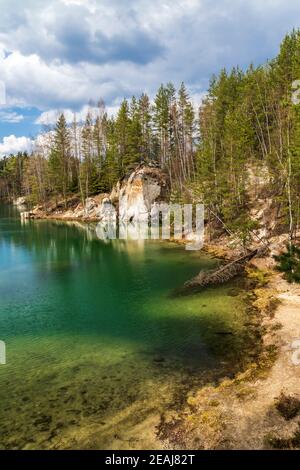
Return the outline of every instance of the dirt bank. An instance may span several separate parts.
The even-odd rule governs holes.
[[[161,435],[167,448],[214,449],[253,449],[276,448],[300,448],[299,431],[300,409],[300,366],[293,363],[292,358],[296,351],[292,347],[293,342],[300,338],[300,287],[288,284],[277,274],[273,274],[268,285],[256,290],[256,305],[261,311],[261,322],[265,332],[264,341],[264,350],[257,364],[252,364],[245,372],[240,374],[233,380],[223,380],[218,387],[206,387],[188,398],[186,407],[179,418],[169,417],[160,429]],[[292,404],[294,406],[292,417],[284,411]],[[276,302],[281,302],[275,309]]]

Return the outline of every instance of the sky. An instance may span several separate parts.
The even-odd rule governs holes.
[[[114,113],[122,99],[146,92],[152,99],[160,84],[172,81],[177,87],[184,80],[196,105],[207,89],[210,76],[224,67],[240,66],[244,68],[251,63],[258,65],[275,56],[284,35],[300,25],[300,15],[299,0],[46,0],[0,0],[0,158],[6,154],[31,149],[33,138],[41,131],[43,124],[53,124],[59,111],[65,111],[69,117],[74,111],[83,116],[89,102],[104,99],[109,113]],[[6,91],[4,104],[4,86]]]

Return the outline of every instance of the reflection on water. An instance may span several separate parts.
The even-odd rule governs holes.
[[[1,413],[0,448],[88,448],[119,449],[158,448],[161,444],[157,441],[155,430],[163,414],[179,408],[186,393],[193,388],[234,372],[245,358],[247,343],[244,306],[239,297],[228,296],[231,286],[206,291],[190,298],[170,298],[169,292],[202,269],[209,269],[217,263],[199,252],[186,252],[183,248],[167,243],[148,241],[128,241],[116,240],[104,243],[97,238],[94,225],[88,225],[77,222],[31,221],[22,225],[11,207],[0,207],[0,338],[7,344],[7,366],[0,366],[0,385]]]

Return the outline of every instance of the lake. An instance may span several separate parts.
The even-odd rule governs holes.
[[[99,241],[95,234],[95,226],[76,222],[34,221],[22,223],[15,207],[1,205],[0,210],[0,339],[6,342],[7,365],[0,365],[0,449],[153,449],[162,446],[156,434],[161,420],[180,410],[189,394],[206,383],[217,383],[222,377],[231,375],[243,367],[248,346],[246,305],[234,283],[187,297],[176,297],[171,293],[199,271],[213,268],[219,262],[202,252],[187,252],[182,246],[167,242],[153,241]]]

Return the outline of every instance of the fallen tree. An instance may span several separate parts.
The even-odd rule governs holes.
[[[259,250],[255,250],[239,258],[217,268],[212,270],[206,271],[200,271],[198,275],[193,278],[185,283],[182,288],[179,289],[175,292],[179,295],[186,295],[192,291],[197,291],[209,286],[213,286],[225,283],[232,279],[243,272],[247,263],[255,256],[258,254]]]

